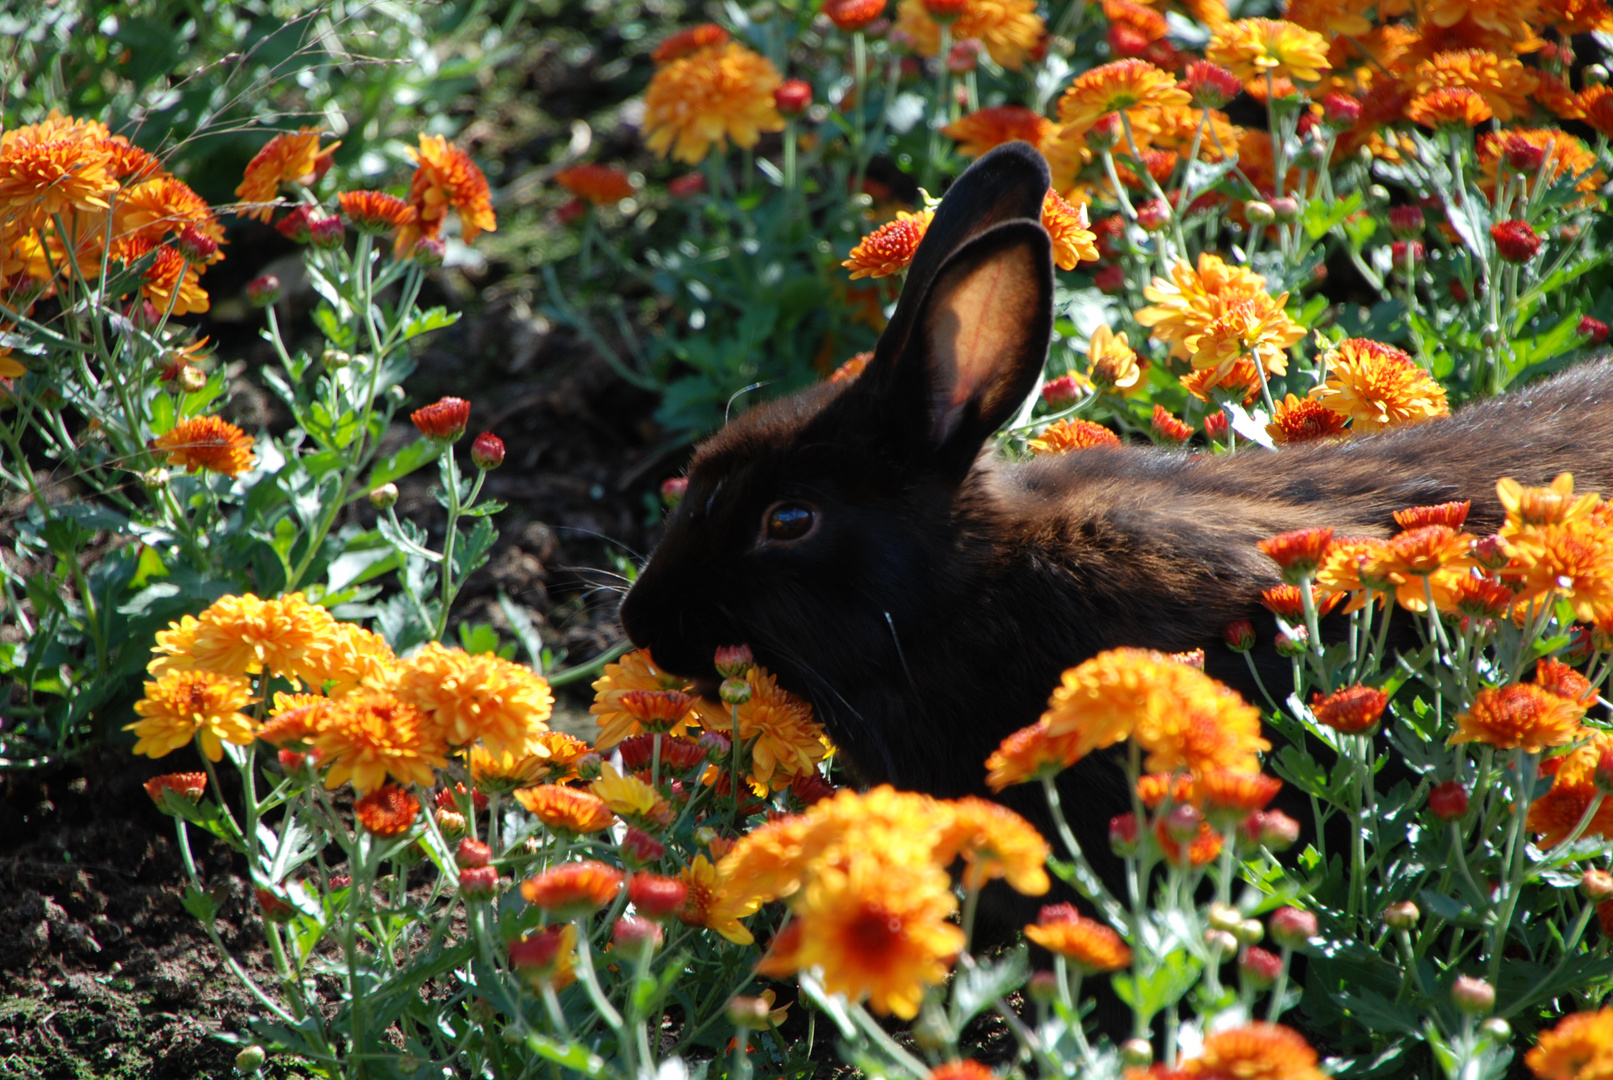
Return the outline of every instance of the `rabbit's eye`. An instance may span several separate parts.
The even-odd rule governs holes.
[[[767,540],[788,541],[801,539],[811,531],[815,523],[815,513],[812,508],[804,504],[792,502],[781,502],[770,507],[764,519],[764,530]]]

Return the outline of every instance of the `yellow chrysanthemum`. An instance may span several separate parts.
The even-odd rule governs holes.
[[[971,158],[980,156],[999,145],[1016,140],[1027,142],[1041,150],[1058,133],[1058,124],[1025,107],[1016,104],[984,108],[964,116],[943,128],[942,133],[957,141],[959,153]]]
[[[1100,446],[1121,446],[1119,438],[1113,431],[1099,424],[1079,419],[1066,419],[1050,424],[1036,437],[1029,441],[1028,446],[1033,454],[1060,453]]]
[[[1152,772],[1196,771],[1211,768],[1245,772],[1260,771],[1256,752],[1270,747],[1260,735],[1259,711],[1243,702],[1238,695],[1198,669],[1148,650],[1123,648],[1108,651],[1066,671],[1043,716],[1051,736],[1072,736],[1080,756],[1131,737],[1149,754],[1145,766]]]
[[[1562,757],[1552,758],[1542,763],[1541,772],[1551,778],[1551,788],[1531,803],[1526,827],[1540,835],[1539,846],[1548,848],[1563,842],[1572,834],[1599,794],[1594,774],[1603,755],[1613,754],[1613,733],[1591,732],[1588,740]],[[1585,828],[1583,836],[1613,837],[1613,800],[1604,798]]]
[[[1060,269],[1073,270],[1080,260],[1097,261],[1100,257],[1096,245],[1096,235],[1090,230],[1086,205],[1073,206],[1052,190],[1045,196],[1042,214],[1042,223],[1052,239],[1054,262]]]
[[[1184,342],[1188,337],[1204,333],[1217,317],[1239,302],[1265,297],[1269,301],[1264,277],[1245,268],[1230,265],[1212,253],[1200,253],[1196,266],[1180,260],[1172,269],[1170,281],[1156,276],[1143,292],[1152,305],[1135,312],[1138,324],[1150,328],[1153,338],[1171,344],[1172,355],[1185,360],[1189,355]]]
[[[851,280],[869,277],[877,278],[888,276],[905,270],[912,260],[933,218],[933,211],[924,210],[914,213],[899,210],[895,219],[881,226],[865,237],[850,251],[849,256],[841,265],[851,271]]]
[[[654,787],[634,776],[623,776],[608,762],[602,765],[602,775],[589,785],[589,791],[603,801],[608,808],[621,817],[641,823],[655,824],[668,817],[670,806]]]
[[[1078,132],[1090,129],[1099,118],[1110,113],[1125,111],[1130,113],[1191,104],[1191,96],[1179,86],[1175,76],[1141,59],[1129,58],[1098,66],[1080,74],[1059,99],[1057,109],[1060,119],[1068,128]]]
[[[1581,1012],[1566,1017],[1550,1030],[1541,1033],[1536,1046],[1527,1053],[1524,1061],[1539,1080],[1606,1080],[1613,1075],[1613,1006],[1593,1012]]]
[[[801,968],[821,967],[825,989],[867,1002],[877,1012],[912,1020],[923,1000],[925,989],[945,981],[951,961],[963,946],[963,931],[950,920],[957,906],[947,873],[933,865],[894,864],[864,855],[853,855],[844,866],[825,866],[807,885],[794,907],[801,927],[795,962]]]
[[[991,879],[1004,878],[1012,888],[1026,895],[1043,895],[1051,885],[1044,866],[1051,851],[1046,841],[1028,821],[1004,806],[972,795],[949,802],[950,822],[943,832],[934,856],[938,862],[947,863],[954,857],[962,857],[966,864],[962,878],[965,888],[978,889]]]
[[[1320,357],[1328,372],[1325,383],[1311,391],[1311,397],[1335,412],[1350,419],[1355,433],[1368,433],[1450,414],[1444,388],[1401,350],[1365,339],[1346,339]]]
[[[977,40],[984,45],[993,62],[1011,71],[1019,71],[1045,35],[1045,23],[1036,13],[1036,0],[969,0],[950,28],[952,41]],[[930,16],[921,0],[901,0],[895,29],[907,34],[913,42],[913,50],[922,56],[936,56],[940,46],[940,27]]]
[[[335,620],[325,608],[309,603],[302,592],[264,601],[251,593],[221,598],[196,617],[187,616],[156,635],[155,659],[147,666],[151,673],[159,676],[167,671],[200,669],[226,675],[257,674],[266,670],[289,677],[301,677],[306,661],[334,632]]]
[[[515,796],[519,803],[550,829],[579,835],[603,831],[615,822],[615,815],[600,797],[591,793],[552,784],[515,791]]]
[[[738,732],[741,739],[751,743],[752,776],[758,785],[776,791],[785,789],[795,777],[815,773],[829,748],[822,726],[814,719],[810,704],[779,687],[775,678],[757,664],[748,670],[745,677],[751,688],[750,700],[738,706]],[[706,726],[716,726],[717,716],[709,716]]]
[[[1327,42],[1322,35],[1288,21],[1263,18],[1249,18],[1229,23],[1215,30],[1205,50],[1206,59],[1228,68],[1249,87],[1256,86],[1263,92],[1266,79],[1284,78],[1297,82],[1314,83],[1320,79],[1322,71],[1330,69]]]
[[[1437,90],[1468,90],[1480,95],[1495,117],[1504,122],[1530,112],[1530,102],[1539,82],[1537,75],[1510,55],[1504,58],[1478,48],[1437,54],[1415,67],[1408,81],[1413,93],[1425,95]]]
[[[1560,697],[1533,683],[1482,689],[1468,710],[1456,717],[1458,731],[1448,740],[1451,745],[1470,742],[1480,742],[1499,749],[1521,748],[1527,752],[1537,753],[1546,748],[1566,745],[1576,737],[1584,708],[1577,703]]]
[[[661,157],[671,156],[690,165],[702,162],[714,145],[721,149],[730,141],[745,150],[756,145],[762,133],[782,130],[785,124],[772,96],[783,80],[769,59],[733,41],[705,47],[671,60],[656,71],[646,92],[644,126],[646,146]]]
[[[362,686],[381,687],[389,682],[397,662],[395,654],[384,638],[355,624],[337,621],[316,641],[312,650],[301,662],[298,674],[311,687],[324,689],[332,696],[339,696]]]
[[[602,752],[613,750],[624,738],[644,732],[640,722],[622,705],[624,695],[636,691],[680,690],[687,685],[686,680],[664,671],[656,665],[648,650],[641,649],[626,654],[618,661],[606,665],[600,678],[591,683],[596,697],[589,710],[595,717],[600,729],[595,739],[595,746]],[[672,735],[682,734],[693,719],[692,715],[669,730]]]
[[[1561,473],[1546,487],[1526,487],[1510,477],[1497,481],[1497,496],[1506,514],[1506,521],[1499,534],[1518,543],[1529,526],[1558,525],[1589,518],[1601,503],[1601,496],[1595,493],[1575,493],[1573,473]]]
[[[732,882],[735,890],[757,898],[762,902],[790,896],[800,887],[809,855],[816,856],[824,839],[821,815],[813,816],[810,811],[805,815],[791,815],[770,820],[738,839],[718,864],[723,879]],[[810,835],[814,841],[810,852],[805,843]]]
[[[747,945],[754,943],[754,937],[738,920],[754,913],[760,906],[761,901],[726,879],[704,855],[698,855],[678,876],[687,889],[684,909],[679,915],[680,920],[690,925],[703,926],[715,931],[736,944]]]
[[[1195,370],[1213,372],[1212,378],[1225,378],[1239,359],[1250,358],[1269,375],[1286,374],[1287,349],[1304,337],[1304,329],[1290,319],[1284,310],[1287,293],[1275,298],[1263,294],[1234,303],[1208,323],[1200,332],[1184,338],[1182,343]]]
[[[297,132],[276,135],[258,152],[247,166],[242,183],[236,189],[235,194],[247,206],[241,211],[241,215],[267,223],[271,219],[280,184],[286,182],[311,184],[329,168],[334,152],[342,143],[336,142],[322,148],[318,145],[321,137],[318,128],[304,127]]]
[[[1107,324],[1100,324],[1093,332],[1087,349],[1088,375],[1094,385],[1104,390],[1126,391],[1137,387],[1141,374],[1137,353],[1130,347],[1126,331],[1116,334]]]
[[[235,425],[216,416],[201,416],[181,421],[162,436],[152,441],[151,449],[166,453],[168,465],[186,468],[187,472],[193,473],[204,470],[234,477],[252,467],[256,460],[253,453],[254,439]]]
[[[490,653],[474,655],[433,642],[399,665],[391,688],[398,698],[415,706],[435,725],[442,739],[452,746],[467,746],[478,741],[494,755],[522,754],[537,736],[547,729],[554,698],[545,679],[524,667]]]
[[[237,745],[248,745],[254,737],[252,720],[240,711],[251,701],[250,685],[245,678],[217,674],[209,671],[171,671],[144,685],[145,695],[133,708],[142,719],[124,727],[138,736],[132,752],[157,758],[179,749],[198,737],[204,754],[214,762],[222,759],[222,740]]]
[[[435,778],[434,769],[446,767],[445,747],[426,717],[417,709],[385,692],[361,691],[333,701],[323,715],[321,728],[314,740],[322,762],[329,765],[324,786],[333,789],[350,780],[360,797],[382,786],[389,775],[403,785],[431,786]]]

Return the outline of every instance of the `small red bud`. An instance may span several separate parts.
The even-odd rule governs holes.
[[[1272,938],[1279,946],[1290,949],[1303,947],[1309,939],[1317,934],[1318,924],[1316,917],[1313,913],[1286,906],[1274,911],[1269,922],[1269,927]]]
[[[247,285],[246,290],[249,301],[253,306],[266,307],[274,303],[279,299],[281,292],[281,283],[275,275],[263,275],[251,280]]]
[[[492,855],[490,847],[485,843],[467,837],[461,841],[455,852],[455,859],[456,865],[463,869],[483,867],[489,865]]]
[[[1251,946],[1245,949],[1238,965],[1241,976],[1246,983],[1257,989],[1264,989],[1272,986],[1283,971],[1283,962],[1279,956],[1257,946]]]
[[[498,468],[503,463],[505,456],[505,447],[503,441],[492,432],[484,432],[473,441],[471,449],[472,460],[478,469],[486,471]]]
[[[787,117],[793,117],[802,114],[811,104],[813,97],[813,87],[802,79],[789,79],[774,90],[775,105],[779,113]]]
[[[459,891],[462,898],[468,901],[484,901],[492,899],[498,892],[498,873],[496,868],[488,865],[470,867],[462,870],[459,876]]]
[[[1135,815],[1128,812],[1112,818],[1109,827],[1109,841],[1112,851],[1117,855],[1124,857],[1136,854],[1138,843],[1138,827]]]
[[[1445,821],[1457,821],[1466,815],[1469,805],[1469,793],[1459,781],[1446,781],[1434,786],[1428,795],[1428,806],[1435,816]]]

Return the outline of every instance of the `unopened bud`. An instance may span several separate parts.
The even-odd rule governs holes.
[[[730,705],[743,705],[751,699],[752,691],[748,681],[742,678],[726,678],[719,687],[719,695],[722,701]]]
[[[1170,223],[1171,217],[1170,207],[1163,199],[1155,198],[1144,203],[1136,209],[1138,225],[1145,231],[1152,233],[1162,230]]]
[[[1307,651],[1308,632],[1305,627],[1292,627],[1288,632],[1279,632],[1275,639],[1275,649],[1280,656],[1291,658],[1305,655]]]
[[[1581,892],[1589,900],[1597,904],[1613,898],[1613,875],[1607,871],[1598,869],[1588,869],[1583,876],[1580,885]]]
[[[1136,854],[1138,846],[1138,828],[1136,816],[1130,812],[1112,817],[1109,827],[1109,841],[1111,849],[1117,856],[1126,857]]]
[[[1243,920],[1231,931],[1243,944],[1252,945],[1259,943],[1265,937],[1265,926],[1257,919],[1250,918]]]
[[[1258,842],[1272,852],[1284,852],[1299,840],[1300,826],[1296,820],[1280,810],[1269,810],[1261,812],[1258,824]]]
[[[1293,949],[1305,946],[1311,937],[1316,935],[1318,928],[1318,921],[1313,913],[1286,906],[1274,911],[1269,922],[1269,929],[1273,941],[1283,948]]]
[[[144,471],[141,475],[142,483],[147,486],[159,488],[168,484],[170,480],[170,474],[167,468],[157,467]]]
[[[662,482],[660,492],[663,503],[670,508],[676,506],[682,499],[688,487],[688,481],[686,477],[672,477]]]
[[[1245,217],[1252,226],[1264,226],[1273,223],[1276,219],[1275,209],[1269,204],[1263,201],[1248,201],[1244,207]]]
[[[1447,781],[1433,786],[1428,797],[1428,805],[1431,812],[1443,821],[1453,821],[1461,819],[1467,812],[1470,800],[1466,788],[1459,781]]]
[[[1479,1027],[1480,1032],[1498,1046],[1504,1046],[1511,1042],[1512,1034],[1512,1028],[1506,1020],[1498,1017],[1491,1017],[1483,1022]]]
[[[603,773],[603,762],[601,756],[597,753],[590,753],[582,756],[575,762],[573,767],[578,780],[586,783],[599,778]]]
[[[193,225],[187,225],[173,241],[173,246],[188,263],[197,264],[207,263],[218,254],[219,246],[216,240],[204,234]]]
[[[778,86],[774,91],[775,108],[786,117],[795,117],[805,112],[812,102],[813,90],[811,84],[799,79],[790,79]]]
[[[417,241],[412,250],[412,259],[422,267],[434,267],[442,264],[446,255],[446,243],[436,238],[426,237]]]
[[[1250,619],[1239,619],[1228,624],[1224,630],[1224,639],[1227,645],[1233,652],[1246,653],[1254,647],[1256,640],[1255,627]]]
[[[467,837],[460,842],[455,852],[455,859],[456,865],[463,869],[484,867],[489,865],[492,855],[491,848],[487,844],[471,838]]]
[[[463,835],[466,830],[466,821],[463,815],[455,811],[449,810],[438,810],[436,817],[438,827],[445,837],[449,839],[454,839]]]
[[[325,348],[321,355],[321,364],[329,370],[339,370],[349,365],[352,360],[351,355],[343,350],[332,348]]]
[[[1270,200],[1270,207],[1277,221],[1284,223],[1290,222],[1296,219],[1300,208],[1297,200],[1287,195]]]
[[[498,468],[505,460],[505,445],[499,437],[490,432],[484,432],[473,441],[471,449],[472,460],[478,469],[486,471]]]
[[[459,889],[461,897],[468,901],[490,901],[498,892],[498,873],[495,867],[488,865],[470,867],[461,871],[459,877]]]
[[[1059,987],[1058,979],[1053,971],[1038,971],[1032,974],[1026,985],[1026,993],[1031,1000],[1040,1004],[1049,1004],[1058,999]]]
[[[238,1072],[245,1073],[252,1073],[258,1071],[266,1061],[267,1053],[262,1046],[254,1044],[246,1047],[239,1051],[235,1059],[235,1067]]]
[[[1212,960],[1217,961],[1233,956],[1237,953],[1239,946],[1238,940],[1233,934],[1222,930],[1210,929],[1205,932],[1204,939],[1210,951]]]
[[[192,365],[186,364],[180,368],[177,381],[181,389],[187,393],[195,393],[205,388],[208,382],[208,375],[200,369]]]
[[[1583,85],[1588,88],[1595,86],[1605,85],[1609,80],[1609,71],[1604,65],[1598,64],[1587,65],[1582,74]]]
[[[1202,813],[1196,808],[1188,804],[1175,806],[1167,815],[1164,822],[1165,832],[1171,839],[1179,844],[1189,843],[1198,837],[1203,819]]]
[[[280,749],[277,754],[278,762],[283,772],[289,775],[299,774],[304,768],[308,758],[308,754],[286,749]]]
[[[373,489],[369,493],[369,501],[376,510],[385,510],[395,505],[399,497],[399,491],[395,483],[387,483]]]
[[[635,915],[627,915],[619,918],[613,927],[613,941],[618,948],[630,955],[638,956],[642,951],[652,952],[660,947],[663,941],[663,932],[660,926],[652,920]]]
[[[263,275],[248,282],[246,289],[248,300],[253,306],[266,307],[276,302],[281,294],[281,283],[275,275]]]
[[[764,1028],[768,1026],[768,1018],[771,1011],[771,1005],[765,998],[749,996],[734,996],[727,1004],[727,1016],[729,1021],[737,1027],[756,1028]]]
[[[1478,978],[1463,975],[1456,978],[1451,991],[1453,1001],[1459,1010],[1470,1015],[1486,1015],[1493,1009],[1495,1000],[1495,988],[1487,982]]]
[[[1256,989],[1264,989],[1273,985],[1281,974],[1283,969],[1283,962],[1279,956],[1259,947],[1251,946],[1245,950],[1239,961],[1239,972],[1245,982]]]
[[[1401,901],[1388,906],[1383,913],[1383,922],[1392,929],[1399,930],[1409,930],[1415,927],[1420,918],[1420,912],[1417,906],[1411,901]]]
[[[1140,1038],[1134,1038],[1126,1041],[1120,1047],[1121,1062],[1126,1066],[1140,1069],[1145,1068],[1152,1062],[1153,1056],[1152,1045],[1148,1040]]]
[[[1217,903],[1211,905],[1207,913],[1209,925],[1213,928],[1230,932],[1234,930],[1243,920],[1243,915],[1237,908],[1227,904]]]
[[[726,678],[742,678],[755,664],[754,656],[748,645],[732,645],[716,648],[714,659],[714,667],[718,673]]]

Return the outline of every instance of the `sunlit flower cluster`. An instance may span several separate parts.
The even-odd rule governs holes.
[[[782,130],[784,123],[772,96],[783,80],[770,60],[723,35],[703,45],[690,41],[691,48],[657,52],[658,66],[645,96],[645,144],[658,155],[697,165],[713,150],[731,144],[746,149],[755,146],[763,133]]]

